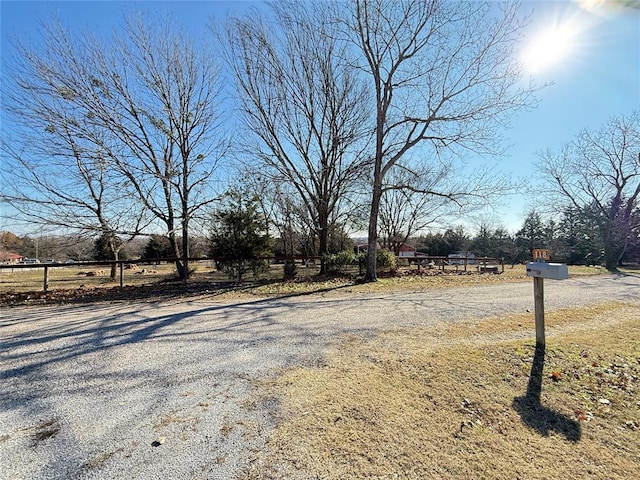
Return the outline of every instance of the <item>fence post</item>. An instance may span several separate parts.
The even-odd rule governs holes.
[[[544,347],[545,343],[544,307],[544,279],[540,277],[533,277],[534,289],[534,300],[535,318],[536,340],[536,347]]]
[[[120,289],[121,293],[123,289],[123,279],[124,275],[123,270],[124,272],[123,264],[122,260],[120,263],[119,261],[119,279]]]
[[[44,293],[47,293],[48,289],[48,266],[44,266],[44,274],[43,289]]]

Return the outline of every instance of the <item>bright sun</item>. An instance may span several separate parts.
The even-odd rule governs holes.
[[[523,64],[526,70],[532,73],[539,73],[559,63],[569,55],[573,49],[577,32],[570,22],[547,26],[539,32],[534,37],[525,50],[522,57]]]

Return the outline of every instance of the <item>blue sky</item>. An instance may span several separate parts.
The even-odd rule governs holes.
[[[537,1],[523,3],[523,12],[532,12],[531,22],[526,32],[523,51],[533,43],[540,43],[542,33],[553,27],[564,27],[571,25],[570,39],[555,38],[543,51],[542,55],[545,59],[567,47],[567,52],[554,63],[539,71],[530,73],[538,84],[551,81],[553,85],[539,92],[540,105],[535,109],[513,116],[512,128],[504,134],[509,147],[507,155],[496,163],[499,169],[534,183],[538,175],[533,164],[536,159],[536,152],[549,148],[556,149],[573,138],[583,128],[597,129],[614,115],[630,113],[632,109],[640,107],[640,8],[606,8],[591,12],[574,1]],[[141,2],[59,2],[1,1],[1,53],[3,57],[11,53],[10,38],[14,35],[24,40],[36,36],[41,22],[56,14],[71,27],[107,34],[121,21],[122,12],[132,7],[138,7],[152,12],[170,10],[195,34],[208,35],[207,24],[212,16],[224,16],[228,13],[241,13],[260,2],[225,1]],[[525,193],[505,199],[506,205],[498,211],[494,221],[514,231],[519,227],[528,209],[535,205],[536,199]]]

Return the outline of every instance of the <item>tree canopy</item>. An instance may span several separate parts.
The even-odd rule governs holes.
[[[539,162],[551,194],[549,202],[564,208],[571,207],[578,216],[598,226],[604,249],[605,264],[608,270],[616,270],[627,248],[640,234],[637,214],[640,198],[640,111],[636,110],[629,115],[619,115],[610,120],[598,130],[584,130],[557,152],[547,151],[540,154]]]

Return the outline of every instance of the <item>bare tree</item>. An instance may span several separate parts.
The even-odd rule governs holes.
[[[636,110],[628,116],[620,115],[613,118],[599,130],[595,131],[584,130],[571,142],[567,144],[558,152],[547,151],[540,154],[538,166],[547,175],[543,176],[553,195],[551,201],[558,205],[557,199],[565,200],[560,204],[562,209],[572,205],[580,212],[595,212],[593,221],[598,225],[604,246],[605,264],[608,270],[615,271],[633,234],[638,232],[637,217],[633,215],[640,198],[640,111]]]
[[[467,173],[457,168],[451,158],[447,159],[445,155],[440,155],[438,162],[417,164],[409,167],[400,162],[391,169],[384,179],[379,214],[379,226],[384,246],[398,255],[398,248],[416,233],[445,218],[449,224],[462,214],[468,215],[479,209],[483,209],[489,204],[497,201],[496,197],[506,190],[511,189],[512,181],[505,175],[486,168],[478,168]]]
[[[3,192],[0,196],[0,201],[11,206],[19,222],[25,222],[28,229],[74,232],[86,238],[98,236],[105,241],[113,259],[118,260],[120,250],[148,224],[144,209],[132,208],[132,198],[123,194],[122,182],[111,177],[104,167],[90,160],[85,163],[84,156],[78,151],[74,153],[59,151],[55,154],[50,151],[46,162],[38,161],[25,153],[8,157],[3,169]],[[116,278],[115,263],[111,270],[111,277]],[[125,242],[120,240],[120,236],[125,236]],[[29,148],[36,146],[35,141]]]
[[[386,178],[387,182],[380,201],[379,220],[379,226],[383,246],[398,255],[399,249],[411,236],[437,221],[450,210],[451,204],[446,198],[432,196],[423,192],[430,189],[426,182],[436,184],[443,178],[434,178],[424,174],[421,175],[408,169],[398,168],[390,173]]]
[[[67,124],[72,126],[70,138],[91,145],[91,151],[106,163],[106,170],[114,169],[122,179],[120,193],[130,192],[166,231],[176,258],[184,257],[175,263],[179,274],[186,282],[188,274],[188,252],[189,222],[198,211],[213,201],[212,183],[217,165],[225,150],[224,142],[214,137],[220,131],[219,118],[217,110],[221,88],[218,82],[218,72],[211,55],[185,35],[178,33],[168,20],[154,25],[144,15],[132,15],[126,19],[124,29],[109,40],[103,41],[89,35],[73,35],[56,22],[44,27],[44,48],[38,50],[19,46],[22,66],[17,75],[21,90],[62,107],[68,114]],[[178,234],[182,234],[182,246],[178,241]]]
[[[305,208],[319,241],[319,254],[326,255],[332,219],[339,219],[341,203],[357,180],[363,163],[363,126],[368,115],[367,98],[356,73],[344,63],[346,45],[338,41],[334,25],[327,21],[323,3],[302,4],[293,1],[273,3],[273,19],[265,20],[263,15],[255,14],[244,19],[235,19],[226,31],[229,47],[228,58],[237,82],[240,108],[251,136],[246,146],[247,152],[258,160],[258,170],[276,180],[285,180],[292,186]]]
[[[121,234],[131,239],[141,232],[148,223],[144,208],[129,196],[122,177],[110,167],[96,142],[87,138],[78,122],[77,109],[56,92],[52,94],[51,86],[42,78],[28,56],[15,63],[11,81],[4,91],[3,107],[11,119],[11,129],[5,124],[1,143],[3,158],[2,174],[3,186],[0,201],[9,207],[16,222],[23,223],[27,230],[44,230],[73,232],[86,237],[100,236],[107,242],[113,258],[118,261],[119,252],[125,244],[117,238]],[[115,264],[110,275],[115,278]]]
[[[313,222],[308,213],[308,206],[303,204],[295,188],[285,179],[279,179],[269,175],[264,175],[258,171],[247,169],[240,176],[244,190],[254,192],[257,196],[261,211],[270,230],[275,233],[275,237],[280,239],[282,252],[289,257],[297,255],[316,255],[318,251],[318,242],[317,231]],[[336,222],[333,218],[328,221],[329,226],[335,226]]]
[[[504,128],[508,113],[531,104],[531,90],[519,88],[520,72],[514,53],[524,23],[517,16],[518,4],[500,6],[487,2],[453,2],[413,0],[390,2],[383,0],[353,0],[351,9],[341,7],[335,18],[343,20],[347,37],[353,43],[353,66],[368,75],[371,94],[376,105],[371,127],[375,137],[371,170],[372,185],[368,235],[369,252],[366,277],[368,281],[376,281],[376,247],[378,231],[378,218],[385,177],[403,158],[408,166],[408,153],[420,148],[421,155],[414,155],[415,161],[437,163],[437,152],[446,149],[486,154],[499,154],[499,131]],[[435,185],[430,193],[456,200],[462,195],[474,195],[473,191],[449,192],[445,185]]]

